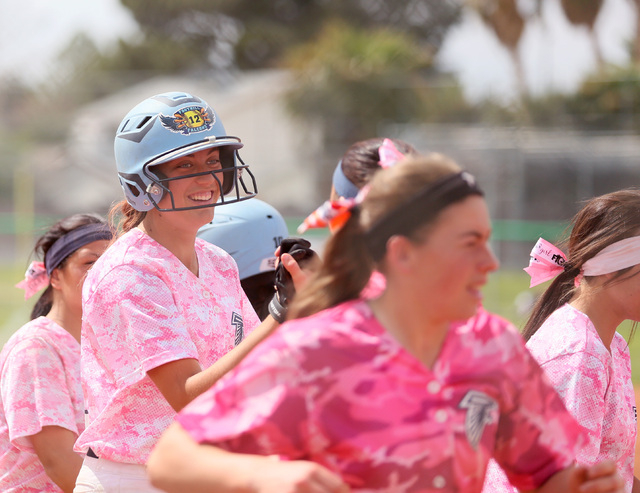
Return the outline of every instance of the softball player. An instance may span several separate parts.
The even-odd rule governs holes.
[[[620,492],[622,482],[613,464],[603,463],[584,470],[571,467],[583,432],[561,403],[516,331],[494,323],[456,324],[474,315],[487,277],[498,265],[488,245],[491,228],[486,204],[473,178],[441,155],[411,160],[375,174],[368,191],[345,212],[345,222],[329,240],[320,273],[299,292],[291,308],[292,319],[249,354],[238,367],[183,410],[155,448],[148,465],[153,482],[167,491],[380,492],[480,492],[490,456],[509,472],[521,490],[577,492],[581,482],[599,492]],[[359,296],[376,267],[387,277],[383,294],[367,301]]]
[[[186,93],[176,92],[155,95],[133,108],[120,123],[115,140],[115,154],[118,174],[126,199],[113,210],[121,212],[121,235],[92,269],[83,290],[82,379],[86,408],[86,428],[75,443],[75,450],[87,454],[74,491],[153,491],[146,477],[144,464],[154,444],[182,407],[208,388],[256,343],[278,325],[270,316],[261,324],[240,285],[236,263],[225,251],[196,237],[198,230],[214,218],[214,206],[241,201],[256,196],[255,179],[237,153],[243,145],[237,137],[228,136],[217,114],[204,100]]]
[[[98,216],[87,214],[78,214],[57,222],[37,241],[34,252],[44,260],[32,262],[22,282],[17,285],[24,289],[26,300],[40,290],[45,289],[33,308],[30,321],[15,332],[4,346],[0,355],[0,488],[4,492],[71,492],[82,461],[82,457],[73,452],[73,444],[84,428],[83,399],[80,381],[80,362],[81,288],[86,272],[107,247],[112,235],[104,220]]]
[[[571,234],[568,240],[568,255],[541,238],[532,251],[530,266],[526,268],[532,277],[531,286],[555,278],[535,306],[524,330],[528,349],[544,370],[571,413],[587,432],[587,441],[578,451],[576,458],[579,463],[589,466],[605,459],[614,461],[624,480],[626,492],[640,493],[640,482],[634,476],[634,460],[637,425],[635,396],[631,378],[630,354],[627,342],[615,329],[625,320],[640,321],[640,194],[639,190],[622,190],[591,199],[574,218]],[[486,493],[515,491],[494,463],[487,474]]]

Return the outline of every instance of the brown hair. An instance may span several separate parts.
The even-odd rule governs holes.
[[[44,259],[47,253],[56,241],[70,232],[82,226],[90,224],[106,224],[105,219],[96,214],[86,213],[88,214],[76,214],[60,220],[51,226],[36,242],[33,252],[34,256]],[[53,291],[51,285],[48,285],[33,307],[30,316],[31,320],[48,314],[51,309],[53,302]],[[67,257],[58,264],[58,268],[63,267],[69,257]]]
[[[389,211],[399,207],[410,197],[445,176],[457,173],[461,170],[453,161],[439,154],[432,154],[428,156],[416,156],[403,161],[402,165],[392,167],[376,174],[371,181],[371,188],[361,204],[353,210],[350,217],[342,227],[329,239],[325,249],[322,266],[318,272],[295,297],[289,311],[289,318],[304,317],[338,304],[358,297],[370,278],[374,267],[378,267],[384,272],[384,259],[376,266],[365,240],[365,232]],[[422,240],[430,224],[439,216],[437,214],[426,219],[407,236],[416,241]]]
[[[606,247],[621,240],[640,234],[640,189],[626,189],[590,199],[574,217],[571,222],[570,236],[561,243],[561,247],[566,248],[567,258],[564,268],[534,305],[532,313],[523,330],[523,336],[527,341],[553,312],[571,299],[575,292],[574,279],[580,274],[583,264]],[[619,282],[625,279],[624,275],[628,272],[630,268],[619,270],[608,283]],[[589,282],[590,277],[584,277],[585,281]]]
[[[379,150],[384,141],[384,137],[378,137],[356,142],[351,145],[344,154],[341,161],[341,167],[344,175],[350,181],[359,189],[368,183],[374,174],[381,169],[379,162],[380,161]],[[418,153],[415,148],[406,142],[398,139],[391,139],[397,150],[406,156],[416,156]]]
[[[146,212],[142,212],[135,209],[128,203],[126,199],[124,199],[119,202],[115,203],[111,208],[108,215],[109,223],[115,231],[119,232],[120,235],[125,233],[131,230],[140,224],[146,216]]]

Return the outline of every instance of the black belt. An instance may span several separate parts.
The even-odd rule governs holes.
[[[91,448],[89,448],[87,452],[87,456],[93,458],[97,459],[99,458]]]

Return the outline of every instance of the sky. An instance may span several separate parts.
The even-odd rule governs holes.
[[[56,54],[64,48],[74,34],[81,30],[93,38],[100,49],[107,50],[121,37],[126,38],[136,34],[136,23],[126,9],[116,0],[0,0],[0,30],[3,34],[0,43],[0,77],[7,74],[17,75],[28,81],[41,81],[55,62]],[[596,66],[586,29],[572,27],[563,15],[558,0],[543,0],[543,18],[527,24],[519,47],[528,88],[535,95],[550,90],[567,92],[576,88],[582,78]],[[462,23],[451,30],[438,57],[439,66],[457,75],[468,98],[473,101],[488,97],[508,98],[516,94],[514,70],[508,54],[494,35],[475,14],[467,13]],[[625,44],[632,37],[635,27],[635,11],[631,0],[604,0],[604,5],[596,26],[599,42],[605,59],[612,63],[624,63],[628,57]],[[526,12],[534,0],[518,0]]]

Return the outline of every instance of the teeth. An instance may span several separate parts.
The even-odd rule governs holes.
[[[211,192],[207,192],[205,193],[200,193],[190,196],[191,199],[195,201],[207,201],[212,199],[213,193]]]

